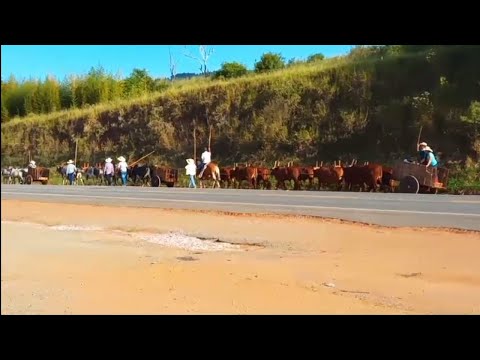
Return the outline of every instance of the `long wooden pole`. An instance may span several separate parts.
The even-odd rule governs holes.
[[[417,141],[416,146],[416,151],[420,150],[419,149],[419,145],[418,145],[420,141],[421,135],[423,128],[423,124],[420,128]]]
[[[137,160],[132,163],[128,165],[129,167],[134,165],[139,162],[145,158],[149,156],[155,152],[155,150]]]
[[[78,145],[78,139],[76,139],[75,144],[75,163],[74,161],[75,167],[77,163],[77,159]]]
[[[211,151],[211,147],[212,131],[212,127],[210,124],[209,128],[209,132],[208,145],[208,149],[210,153]]]
[[[193,137],[194,141],[193,158],[196,163],[197,158],[196,157],[196,122],[194,118],[193,123]]]

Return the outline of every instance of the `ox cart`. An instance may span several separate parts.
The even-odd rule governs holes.
[[[38,167],[34,168],[30,167],[28,167],[28,171],[26,176],[25,179],[25,184],[31,185],[34,182],[40,182],[44,185],[48,184],[50,170],[48,168]]]
[[[178,181],[178,170],[173,168],[165,167],[159,167],[155,166],[152,168],[151,179],[151,187],[160,187],[162,183],[165,183],[167,187],[173,187]]]
[[[398,191],[402,193],[412,193],[416,194],[420,192],[436,194],[440,190],[446,190],[448,182],[448,169],[438,167],[436,168],[428,167],[412,162],[398,161],[393,167],[391,184],[392,188],[398,188]]]

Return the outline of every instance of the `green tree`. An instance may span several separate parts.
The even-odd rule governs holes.
[[[480,155],[480,101],[472,101],[468,110],[467,115],[459,117],[462,122],[467,125],[468,133],[473,143],[473,147],[475,151]]]
[[[149,92],[153,91],[154,85],[154,81],[148,74],[147,70],[134,68],[130,76],[125,80],[126,93],[130,96],[137,96],[145,94]]]
[[[214,76],[215,78],[219,78],[222,77],[228,79],[226,78],[231,78],[240,77],[246,75],[248,71],[245,65],[242,64],[238,62],[226,62],[222,64],[221,69],[216,72]]]
[[[264,72],[281,69],[285,67],[285,59],[278,53],[274,53],[270,52],[262,55],[261,59],[257,62],[255,64],[255,72]]]
[[[317,54],[310,55],[307,59],[307,62],[314,62],[321,61],[325,59],[325,56],[322,54],[321,53],[317,53]]]
[[[39,88],[42,106],[42,112],[47,113],[54,112],[60,110],[61,106],[60,89],[60,85],[54,77],[48,76],[45,80],[43,84]]]

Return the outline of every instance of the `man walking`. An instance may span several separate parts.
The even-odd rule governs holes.
[[[189,188],[196,188],[195,178],[196,172],[196,166],[194,160],[190,158],[191,159],[186,159],[187,163],[187,164],[185,167],[186,171],[186,175],[189,176],[190,179]]]
[[[120,169],[122,181],[122,185],[125,186],[127,185],[127,176],[128,164],[126,163],[126,159],[122,156],[116,159],[120,162],[117,164],[117,168]]]
[[[66,174],[68,179],[70,183],[70,185],[73,185],[74,182],[77,169],[72,160],[68,160],[66,170]]]
[[[110,157],[105,160],[105,163],[104,172],[107,182],[107,183],[110,187],[112,184],[112,180],[114,173],[114,167],[112,163],[112,159]]]

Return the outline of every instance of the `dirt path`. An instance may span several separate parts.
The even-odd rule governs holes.
[[[168,314],[174,313],[257,314],[341,314],[480,313],[480,234],[408,229],[393,229],[338,223],[314,219],[220,215],[138,208],[117,208],[81,205],[39,203],[4,200],[2,204],[2,274],[1,278],[2,314],[34,313],[39,314]],[[238,250],[227,248],[221,251],[191,250],[163,246],[143,240],[142,235],[165,233],[170,231],[200,237],[215,238],[241,246]],[[52,226],[64,224],[99,228],[74,232]]]

